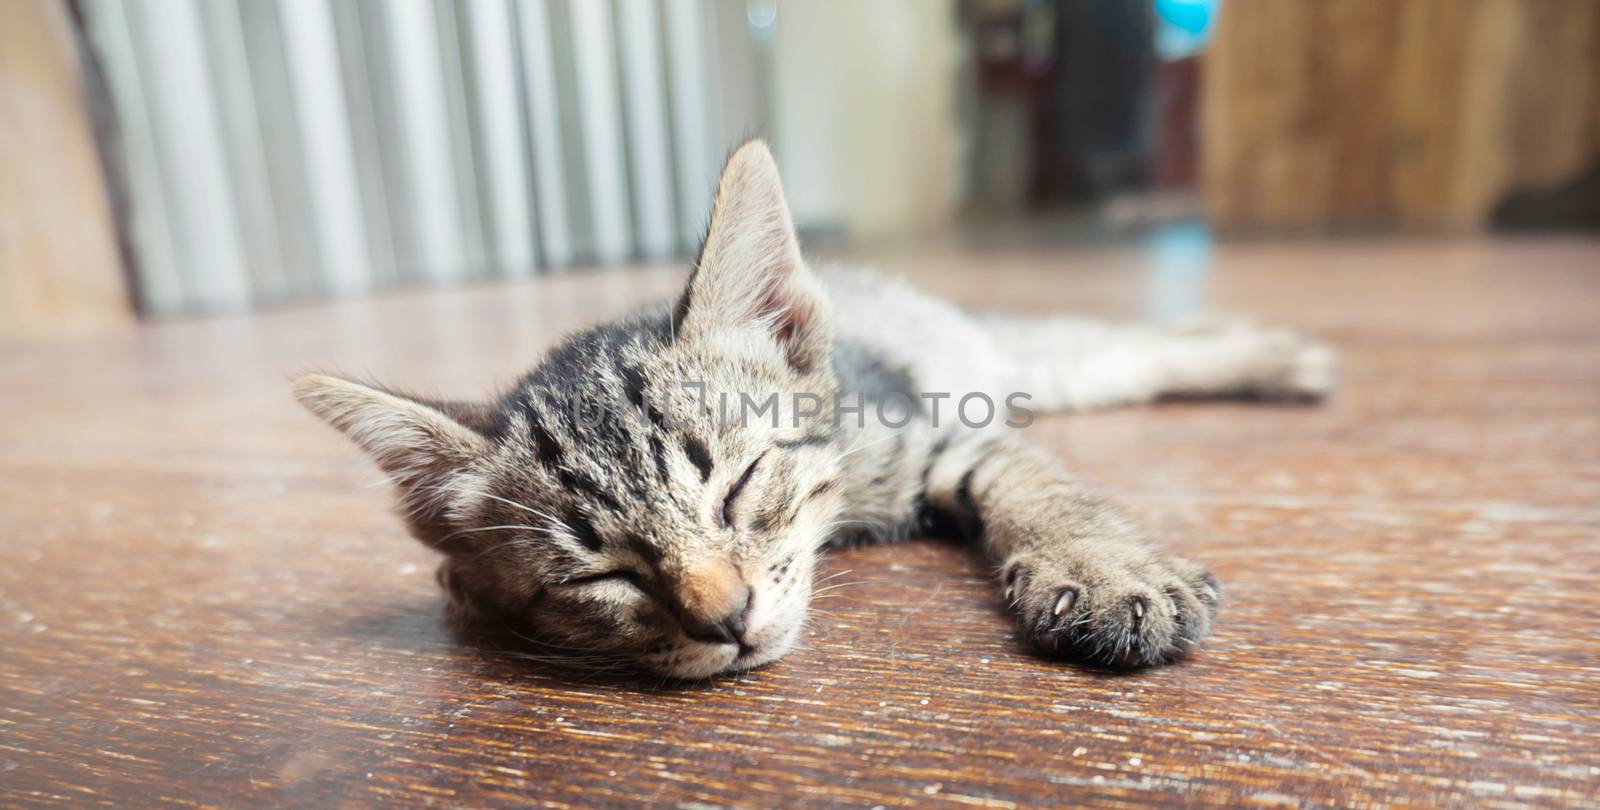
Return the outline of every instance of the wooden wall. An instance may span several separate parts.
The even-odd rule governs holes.
[[[1312,231],[1356,227],[1479,228],[1499,196],[1513,188],[1558,183],[1600,156],[1600,2],[1582,0],[1226,0],[1207,61],[1202,110],[1202,175],[1208,211],[1222,228]]]
[[[3,0],[0,4],[0,340],[98,332],[133,320],[99,160],[80,88],[77,55],[66,5],[58,0]]]

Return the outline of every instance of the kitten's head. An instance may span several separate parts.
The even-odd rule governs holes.
[[[330,376],[305,376],[294,387],[300,401],[362,446],[398,485],[402,513],[415,537],[446,555],[439,578],[462,614],[523,633],[581,660],[638,664],[679,677],[700,677],[759,665],[784,655],[797,639],[807,609],[816,554],[838,512],[840,455],[831,439],[836,382],[829,362],[832,340],[826,296],[802,261],[772,156],[756,141],[734,153],[722,174],[706,240],[687,287],[673,307],[573,335],[498,403],[483,405],[430,401]]]

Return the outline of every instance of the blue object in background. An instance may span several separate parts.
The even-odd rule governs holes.
[[[1172,60],[1186,57],[1203,50],[1209,38],[1221,0],[1153,0],[1157,23],[1155,47],[1157,52],[1163,59]]]

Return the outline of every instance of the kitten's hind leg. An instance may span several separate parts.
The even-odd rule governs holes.
[[[1065,317],[1034,318],[990,314],[979,319],[1014,364],[1016,389],[1033,395],[1033,405],[1043,410],[1071,410],[1146,402],[1165,397],[1251,397],[1295,401],[1317,401],[1331,392],[1335,377],[1335,354],[1329,347],[1288,330],[1262,328],[1241,320],[1198,320],[1174,327],[1116,323]]]
[[[1172,662],[1190,652],[1209,631],[1219,598],[1216,579],[1203,567],[1153,543],[1112,505],[1087,491],[1047,454],[1010,436],[973,433],[939,446],[929,464],[925,497],[930,505],[978,531],[997,564],[1000,583],[1024,639],[1045,653],[1119,669]]]

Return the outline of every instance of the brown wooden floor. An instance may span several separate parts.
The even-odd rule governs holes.
[[[330,366],[458,396],[508,381],[566,329],[674,288],[677,272],[647,271],[564,278],[139,330],[116,338],[0,350],[0,804],[362,805],[382,800],[411,804],[710,807],[787,805],[1001,807],[1095,803],[1593,805],[1600,796],[1600,242],[1267,244],[1220,249],[1210,277],[1137,252],[907,256],[888,264],[970,304],[1127,314],[1184,305],[1203,287],[1210,304],[1315,331],[1345,352],[1345,387],[1323,408],[1180,404],[1045,420],[1030,430],[1177,545],[1212,564],[1228,589],[1215,637],[1186,665],[1116,677],[1040,660],[1019,649],[980,559],[959,545],[916,543],[839,553],[825,567],[850,586],[825,594],[805,647],[764,670],[689,688],[587,681],[458,643],[442,625],[429,554],[402,534],[374,468],[288,397],[292,372]]]

